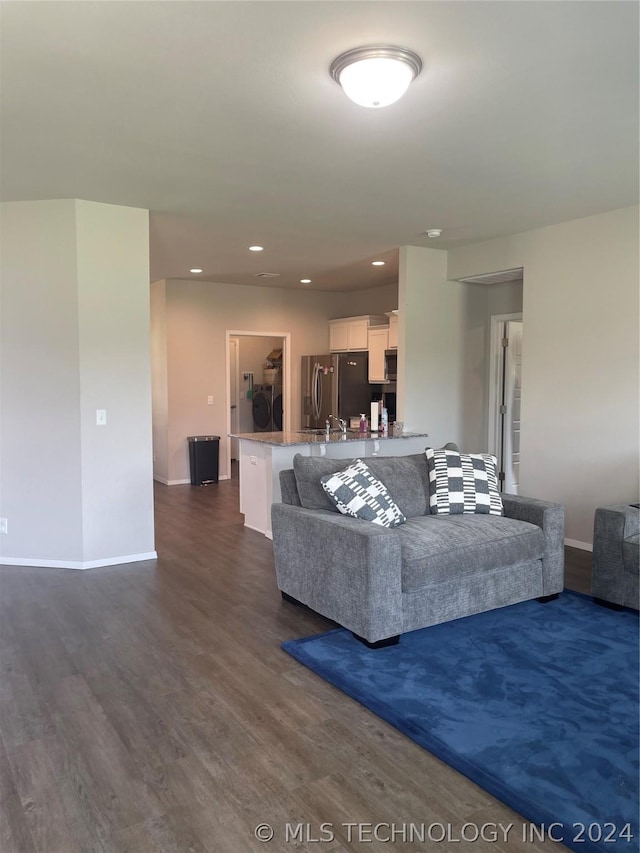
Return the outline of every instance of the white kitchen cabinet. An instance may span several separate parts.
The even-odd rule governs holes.
[[[393,349],[398,347],[398,318],[397,314],[392,314],[389,318],[389,333],[388,348]]]
[[[329,348],[332,352],[336,351],[340,352],[349,350],[349,328],[348,321],[344,320],[338,321],[331,321],[329,325]]]
[[[386,317],[377,315],[365,315],[363,316],[337,319],[329,322],[329,348],[331,352],[368,351],[368,332],[371,325],[386,323]]]
[[[368,377],[370,383],[387,381],[386,373],[385,350],[388,349],[389,331],[389,326],[368,328],[368,349],[369,353],[368,366]]]

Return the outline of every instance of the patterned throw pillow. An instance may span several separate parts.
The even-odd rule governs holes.
[[[322,487],[341,513],[372,522],[387,527],[394,527],[405,522],[406,518],[390,495],[385,485],[374,476],[365,462],[357,458],[349,467],[336,473],[321,477]]]
[[[498,485],[496,457],[488,454],[464,454],[451,450],[434,450],[428,447],[425,451],[428,465],[431,514],[447,515],[452,514],[472,513],[498,515],[503,515],[503,507]]]

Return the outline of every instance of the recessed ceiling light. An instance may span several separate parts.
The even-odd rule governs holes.
[[[254,245],[255,246],[250,246],[249,249],[250,251],[257,252],[263,251],[263,247],[262,246]]]
[[[380,260],[376,261],[374,261],[373,260],[372,265],[377,266],[381,266],[385,265],[385,262]]]
[[[190,269],[190,272],[194,274],[202,273],[203,271],[202,269],[196,268],[192,268],[194,269]]]
[[[311,283],[312,280],[310,279],[302,279],[301,278],[300,283],[304,284],[308,284]]]

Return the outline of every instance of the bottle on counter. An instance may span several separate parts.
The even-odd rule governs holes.
[[[388,436],[388,412],[386,407],[381,407],[380,424],[380,429],[383,436]]]
[[[366,414],[363,413],[360,415],[359,430],[360,433],[367,433],[368,429],[368,425],[367,421]]]

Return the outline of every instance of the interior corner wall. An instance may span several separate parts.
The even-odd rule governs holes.
[[[638,441],[640,362],[638,207],[630,207],[449,251],[449,275],[456,278],[524,266],[522,399],[520,493],[556,501],[565,505],[565,533],[568,543],[589,547],[592,540],[594,513],[597,506],[638,500],[640,460]]]
[[[487,306],[487,289],[448,280],[447,251],[406,246],[400,249],[399,276],[399,314],[398,417],[403,420],[408,431],[428,432],[430,445],[440,446],[450,440],[469,450],[484,450],[486,443],[486,428],[483,424],[485,349]]]
[[[2,205],[1,348],[0,515],[8,519],[8,534],[1,537],[0,563],[84,568],[154,556],[151,463],[151,417],[149,360],[148,212],[73,200],[6,203]],[[107,426],[96,426],[96,408],[107,409]]]
[[[153,475],[154,479],[166,484],[168,480],[168,397],[167,374],[166,281],[160,280],[151,284],[150,297],[150,314],[152,406]]]

